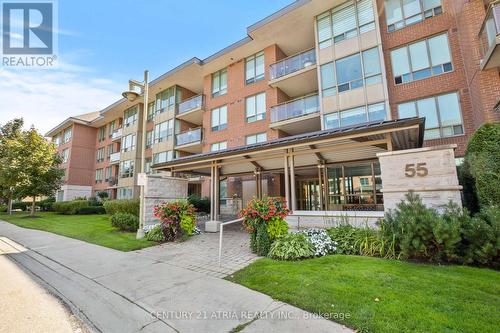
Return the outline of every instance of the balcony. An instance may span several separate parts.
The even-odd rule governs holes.
[[[316,58],[315,49],[311,49],[284,59],[271,65],[270,66],[270,78],[269,85],[279,88],[289,96],[291,97],[303,95],[309,93],[318,89],[318,83],[316,70]]]
[[[117,129],[113,132],[111,137],[112,139],[112,141],[116,141],[121,139],[123,133],[123,129],[122,128],[118,128],[120,129]]]
[[[187,152],[192,153],[201,153],[202,149],[202,141],[201,143],[202,135],[202,127],[186,131],[182,133],[176,134],[176,149]]]
[[[275,106],[271,108],[271,120],[270,127],[274,129],[279,129],[291,135],[299,134],[309,132],[316,131],[321,129],[321,124],[319,112],[320,111],[319,102],[319,97],[317,93],[315,93],[281,104]]]
[[[491,4],[486,14],[486,16],[479,34],[479,38],[481,45],[481,50],[483,58],[480,65],[482,70],[491,69],[491,68],[500,67],[500,2]]]
[[[108,186],[111,187],[116,187],[118,184],[118,178],[116,177],[112,177],[108,179],[107,178]]]
[[[177,118],[198,125],[202,125],[203,118],[204,100],[204,95],[197,95],[178,104],[177,113]]]
[[[110,163],[111,164],[118,163],[120,160],[120,152],[115,153],[111,154],[109,159]]]

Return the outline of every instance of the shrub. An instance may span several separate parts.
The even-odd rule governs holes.
[[[162,242],[165,240],[161,224],[157,224],[146,232],[146,234],[145,238],[150,241],[158,242]]]
[[[331,239],[326,231],[322,229],[310,228],[311,229],[306,229],[298,232],[305,235],[314,248],[314,252],[315,256],[323,256],[329,254],[334,253],[336,249],[336,243]]]
[[[335,242],[337,246],[336,253],[340,254],[349,255],[357,255],[361,254],[358,247],[357,249],[356,245],[358,238],[357,231],[358,229],[353,227],[349,225],[343,225],[341,226],[327,229],[327,232],[331,239]]]
[[[123,213],[119,212],[112,215],[111,220],[111,224],[115,227],[122,231],[126,231],[131,232],[136,231],[139,227],[139,222],[138,217],[132,214],[128,213]]]
[[[12,207],[13,210],[18,210],[26,211],[27,209],[28,204],[24,202],[13,202]]]
[[[275,218],[270,219],[267,224],[267,232],[271,241],[273,241],[277,238],[287,234],[288,232],[288,223],[284,219],[279,217],[275,217]]]
[[[54,210],[54,211],[60,214],[69,215],[73,215],[77,214],[80,210],[81,209],[85,207],[89,207],[88,201],[86,200],[73,200],[75,201],[55,202],[52,206]]]
[[[55,198],[48,198],[38,202],[37,205],[40,209],[42,211],[52,211],[53,209],[53,207],[52,207],[55,202]]]
[[[300,233],[290,233],[275,240],[272,244],[270,248],[268,256],[274,259],[283,260],[295,260],[313,257],[314,255],[314,248],[305,235]]]
[[[193,234],[196,225],[195,210],[194,206],[183,200],[173,202],[169,202],[159,205],[154,208],[154,215],[162,221],[162,229],[166,241],[183,240]]]
[[[194,216],[190,215],[182,215],[180,221],[180,225],[181,229],[185,234],[189,236],[193,235],[194,230],[196,225]]]
[[[105,201],[103,204],[106,211],[108,215],[113,215],[117,213],[128,213],[139,217],[140,206],[139,199],[124,199],[120,200],[113,200]]]
[[[104,191],[99,191],[101,192],[96,193],[96,196],[102,201],[104,201],[109,198],[109,196],[108,192]]]
[[[258,225],[255,238],[255,242],[256,254],[260,256],[267,256],[271,246],[271,240],[267,231],[267,227],[266,224],[262,224]]]
[[[89,206],[102,206],[102,204],[97,198],[97,197],[93,196],[95,197],[91,197],[87,200],[89,204]]]
[[[188,197],[188,202],[193,205],[198,212],[203,212],[209,214],[210,212],[210,199],[206,197],[202,198],[198,196],[194,195],[192,195]]]
[[[86,206],[88,207],[83,207],[78,210],[77,214],[79,215],[83,215],[102,214],[106,214],[106,210],[101,206]]]

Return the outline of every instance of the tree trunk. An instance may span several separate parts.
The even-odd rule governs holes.
[[[8,200],[7,211],[8,215],[11,215],[12,213],[12,200],[10,197]]]
[[[36,203],[36,198],[34,195],[33,198],[31,210],[31,216],[34,216],[35,215]]]

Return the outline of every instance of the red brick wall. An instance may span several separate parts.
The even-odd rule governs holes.
[[[74,123],[72,140],[70,142],[70,157],[67,170],[67,184],[85,186],[92,186],[94,183],[95,174],[94,167],[96,159],[95,143],[97,139],[97,129],[89,126]]]

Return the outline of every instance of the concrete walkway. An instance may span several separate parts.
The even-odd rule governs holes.
[[[311,318],[309,313],[284,303],[275,301],[268,296],[205,273],[186,268],[166,259],[187,255],[178,249],[165,256],[159,252],[170,250],[167,246],[132,252],[122,252],[41,231],[26,229],[0,221],[0,238],[2,255],[30,273],[32,279],[59,297],[94,331],[103,332],[229,332],[236,328],[243,332],[352,332],[345,327],[327,320]]]

